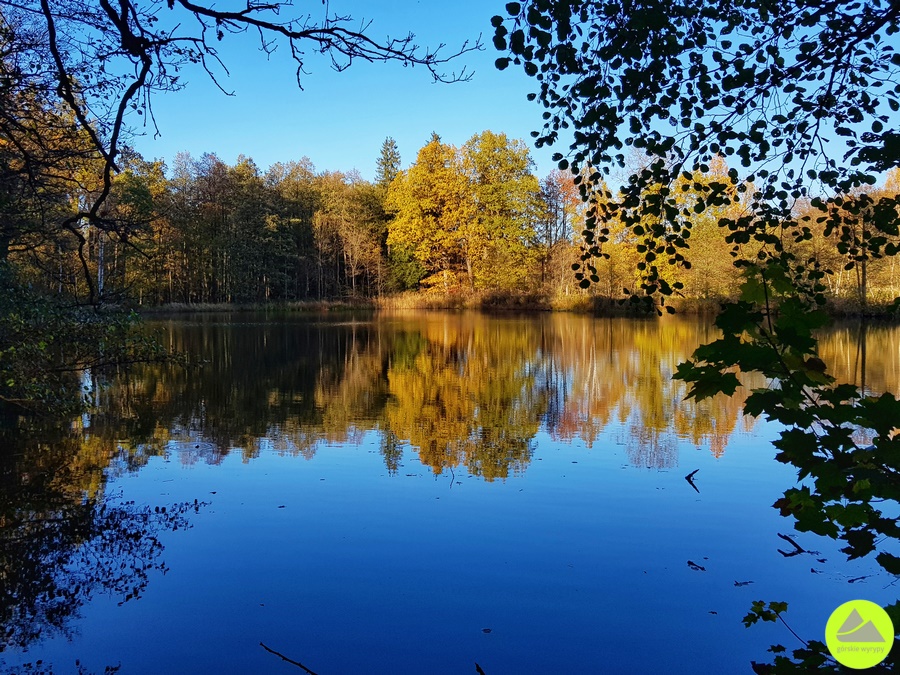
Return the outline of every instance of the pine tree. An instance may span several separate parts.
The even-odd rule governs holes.
[[[382,145],[381,151],[376,163],[376,184],[386,189],[397,175],[399,173],[401,164],[401,157],[395,140],[391,137],[387,137]]]

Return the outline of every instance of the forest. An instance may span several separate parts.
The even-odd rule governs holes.
[[[709,146],[707,160],[690,171],[678,171],[678,156],[663,151],[664,172],[650,147],[636,145],[618,159],[618,171],[564,160],[546,176],[538,177],[526,142],[499,131],[481,130],[458,148],[432,133],[413,158],[402,159],[394,139],[384,139],[372,183],[346,167],[316,167],[304,156],[263,168],[244,155],[230,165],[213,152],[150,160],[129,148],[125,114],[131,104],[138,117],[153,111],[128,99],[143,87],[149,92],[159,85],[139,79],[127,88],[128,77],[89,69],[91,56],[72,41],[69,57],[82,57],[89,76],[68,91],[60,74],[34,67],[37,62],[54,62],[67,73],[60,44],[45,46],[41,19],[10,8],[0,23],[0,260],[8,289],[24,288],[66,306],[152,307],[162,305],[243,304],[382,299],[404,292],[447,298],[533,296],[543,307],[593,307],[584,297],[654,296],[657,288],[672,288],[689,308],[692,301],[735,299],[743,282],[734,262],[757,259],[773,243],[726,233],[722,224],[765,220],[770,201],[761,199],[763,174],[739,176],[735,164],[746,162],[725,145]],[[797,192],[786,215],[799,229],[782,228],[778,245],[795,258],[823,271],[823,292],[835,304],[865,313],[900,296],[900,271],[892,253],[898,242],[878,229],[888,213],[879,207],[900,192],[898,169],[885,165],[878,180],[842,184],[823,208],[812,192]],[[120,97],[110,112],[91,121],[87,115],[111,92]],[[669,209],[662,220],[654,208],[663,200]],[[190,55],[174,50],[174,67]],[[432,70],[437,66],[426,53],[423,63]],[[180,88],[175,75],[167,86]],[[162,33],[160,49],[170,47]]]
[[[6,141],[6,209],[22,215],[3,224],[3,253],[22,282],[73,304],[99,302],[144,307],[164,305],[239,304],[382,298],[408,291],[432,295],[535,294],[551,306],[570,307],[586,295],[617,299],[635,287],[640,275],[638,237],[623,223],[607,225],[612,230],[597,266],[597,282],[581,290],[571,271],[582,250],[587,208],[571,172],[555,170],[539,180],[525,142],[484,130],[459,148],[442,142],[437,133],[419,150],[414,162],[404,169],[395,140],[387,137],[377,158],[375,182],[365,181],[357,171],[320,170],[306,158],[274,164],[263,171],[251,158],[242,156],[231,166],[211,152],[196,158],[181,152],[169,164],[128,152],[104,206],[105,228],[77,222],[60,230],[47,227],[48,214],[62,220],[91,198],[90,161],[72,149],[60,172],[35,195],[15,186],[26,158],[17,157],[14,141]],[[857,306],[888,302],[900,293],[900,272],[894,257],[874,258],[844,270],[852,255],[840,253],[835,236],[824,235],[825,223],[814,223],[815,235],[793,246],[796,252],[838,271],[826,278],[830,298]],[[692,226],[690,267],[665,270],[671,283],[682,282],[684,299],[715,300],[737,296],[741,278],[732,263],[733,246],[720,235],[718,221],[726,213],[708,209]],[[863,193],[873,200],[900,192],[900,171],[889,172],[883,185]],[[728,175],[726,160],[718,157],[701,180],[708,183]],[[684,180],[680,198],[688,208],[700,195]],[[808,204],[799,203],[797,217],[815,219]]]

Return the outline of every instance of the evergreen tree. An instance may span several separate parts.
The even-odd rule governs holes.
[[[401,157],[395,140],[391,137],[387,137],[382,145],[381,151],[376,163],[376,174],[375,178],[376,184],[386,190],[389,185],[399,173],[401,164]]]

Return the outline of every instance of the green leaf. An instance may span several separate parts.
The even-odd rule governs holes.
[[[900,575],[900,558],[887,552],[881,552],[876,557],[876,561],[889,573],[895,575]]]
[[[890,617],[895,628],[900,627],[900,600],[893,603],[884,607],[886,612]]]

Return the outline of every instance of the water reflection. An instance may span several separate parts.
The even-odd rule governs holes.
[[[187,528],[186,512],[198,510],[203,505],[197,502],[152,509],[103,494],[105,479],[117,469],[133,469],[141,458],[111,448],[77,426],[65,433],[53,428],[0,429],[0,475],[0,652],[13,647],[22,648],[52,634],[69,635],[69,624],[94,595],[101,593],[117,596],[124,602],[140,597],[153,570],[164,571],[159,531]]]
[[[291,319],[273,322],[208,317],[192,322],[169,322],[162,327],[169,346],[204,360],[202,367],[187,370],[153,365],[119,377],[103,393],[103,413],[90,418],[91,433],[125,445],[138,456],[176,449],[182,462],[217,463],[237,449],[247,461],[265,449],[312,458],[321,444],[358,443],[366,432],[378,432],[387,471],[398,472],[405,452],[412,451],[436,473],[460,467],[489,481],[523,472],[532,458],[535,435],[544,430],[554,441],[596,444],[604,435],[626,446],[633,465],[659,468],[676,466],[678,444],[687,442],[721,456],[735,430],[748,430],[754,421],[741,417],[742,395],[702,402],[684,401],[685,386],[671,379],[672,372],[700,343],[713,337],[710,325],[690,319],[654,320],[603,319],[559,314],[528,318],[501,318],[472,314],[429,314],[334,322]]]
[[[427,314],[329,322],[294,316],[274,321],[246,314],[156,324],[169,347],[192,355],[203,364],[192,368],[149,366],[120,373],[93,391],[101,405],[64,432],[27,428],[0,440],[0,647],[22,647],[49,633],[64,632],[92,596],[107,591],[124,601],[142,594],[151,570],[161,568],[160,531],[184,527],[193,503],[163,512],[117,501],[104,487],[111,476],[136,471],[154,457],[164,455],[185,463],[219,464],[235,453],[248,462],[266,452],[309,459],[333,445],[357,444],[380,456],[387,473],[405,475],[404,462],[415,456],[436,474],[452,469],[495,482],[525,472],[534,459],[563,444],[585,444],[601,452],[612,443],[623,445],[627,459],[633,466],[663,468],[677,466],[679,449],[696,446],[720,458],[738,433],[748,432],[755,421],[741,415],[743,396],[685,403],[683,385],[670,379],[675,369],[701,343],[714,338],[710,324],[684,318],[639,321],[563,315],[500,318],[471,314]],[[863,383],[871,391],[900,389],[900,332],[897,328],[841,326],[822,336],[822,354],[836,378]],[[693,492],[685,501],[657,501],[630,488],[609,497],[646,505],[654,515],[640,518],[643,535],[619,538],[628,545],[603,560],[627,559],[633,542],[657,541],[672,508],[696,505]],[[329,485],[315,475],[302,491],[289,481],[273,510],[306,494],[310,510]],[[548,517],[547,532],[558,528],[556,491],[530,513]],[[332,533],[347,514],[318,511],[322,532]],[[422,501],[399,502],[396,513],[420,512]],[[430,481],[390,482],[411,492]],[[395,540],[378,530],[367,550],[381,551],[373,542]],[[395,552],[385,543],[384,565],[393,570]],[[267,518],[253,520],[253,530],[282,522]],[[422,531],[430,531],[436,510],[423,520]],[[714,499],[716,487],[710,480],[703,499]],[[477,502],[476,518],[495,503]],[[437,547],[434,561],[456,553]],[[634,527],[623,507],[623,528]],[[382,504],[382,493],[362,504]],[[353,514],[366,511],[350,499]],[[666,474],[631,472],[660,479]],[[337,461],[336,471],[354,472]],[[569,540],[583,542],[582,530]],[[758,503],[771,504],[768,492]],[[494,485],[482,495],[497,495]],[[333,503],[348,501],[344,492]]]
[[[829,368],[828,372],[837,378],[838,382],[849,382],[857,385],[868,393],[877,394],[887,392],[900,393],[900,329],[894,325],[881,323],[841,322],[823,333],[820,343],[820,352]]]

